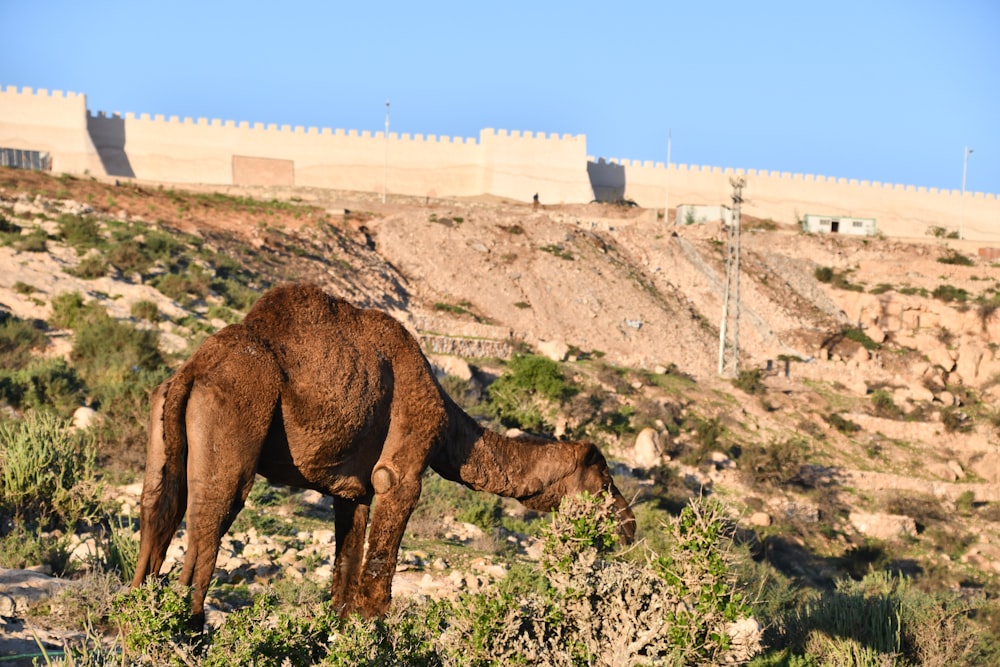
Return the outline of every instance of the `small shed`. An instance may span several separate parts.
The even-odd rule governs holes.
[[[681,225],[701,224],[720,221],[727,225],[731,223],[732,219],[732,210],[726,206],[693,205],[687,204],[684,204],[676,206],[675,223]]]
[[[802,226],[804,231],[808,233],[817,233],[824,234],[828,233],[864,236],[874,236],[876,232],[876,219],[847,216],[839,216],[808,214],[804,216]]]

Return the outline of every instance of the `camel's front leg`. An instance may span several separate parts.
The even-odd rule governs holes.
[[[387,613],[391,597],[391,585],[396,565],[398,551],[406,525],[419,497],[421,488],[421,470],[411,470],[402,475],[393,470],[387,475],[380,475],[378,464],[372,477],[376,492],[368,540],[368,548],[352,608],[367,619]]]
[[[345,616],[351,612],[351,592],[358,588],[364,553],[365,537],[369,515],[369,503],[339,498],[334,498],[335,522],[335,557],[332,587],[332,597],[334,605],[338,612]]]

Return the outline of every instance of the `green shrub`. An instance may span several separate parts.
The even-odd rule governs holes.
[[[139,551],[139,542],[135,539],[132,525],[129,520],[121,517],[110,518],[106,525],[102,525],[99,532],[100,549],[96,564],[99,570],[106,573],[113,573],[121,580],[126,581],[135,573]]]
[[[650,554],[647,562],[628,562],[615,556],[615,507],[605,497],[566,498],[543,532],[543,565],[547,581],[527,580],[505,581],[476,595],[463,595],[445,614],[447,625],[436,643],[444,664],[489,665],[530,664],[566,665],[589,664],[720,664],[730,659],[743,662],[757,651],[758,636],[736,647],[730,634],[733,621],[747,621],[750,611],[737,587],[731,529],[716,505],[700,500],[663,528],[671,536],[669,555]]]
[[[573,395],[576,391],[564,378],[557,363],[544,356],[519,354],[513,356],[509,363],[509,371],[491,384],[488,390],[490,410],[505,426],[522,428],[529,431],[544,432],[551,431],[548,421],[552,409]]]
[[[123,657],[133,657],[136,664],[173,665],[193,664],[183,656],[185,652],[191,653],[189,645],[194,635],[191,625],[190,608],[190,589],[161,585],[150,579],[142,586],[119,594],[113,601],[109,620],[118,627],[123,647]]]
[[[20,235],[21,231],[21,227],[15,223],[11,222],[6,216],[0,214],[0,234],[14,238]]]
[[[855,433],[861,430],[861,426],[837,413],[831,413],[823,417],[825,421],[838,431],[847,435]]]
[[[83,435],[70,432],[68,423],[48,413],[31,411],[22,420],[0,422],[0,516],[6,520],[14,518],[24,526],[72,528],[80,521],[94,517],[102,507],[101,491],[95,479],[96,469],[93,446]],[[6,521],[0,521],[1,528]]]
[[[926,234],[939,238],[951,238],[958,239],[958,230],[949,230],[942,226],[933,225],[927,228]]]
[[[212,280],[211,285],[211,289],[222,296],[224,300],[224,304],[230,308],[244,312],[250,309],[259,297],[259,292],[236,281],[230,278]]]
[[[726,433],[726,428],[718,416],[707,418],[691,413],[686,420],[686,425],[693,428],[693,438],[696,448],[693,453],[693,458],[688,459],[691,463],[696,464],[706,455],[711,452],[726,449],[722,439]]]
[[[27,234],[22,234],[14,240],[14,248],[23,252],[46,252],[48,236],[42,228],[37,228]]]
[[[842,333],[845,339],[851,340],[860,344],[867,350],[871,351],[879,349],[881,346],[872,339],[862,330],[858,328],[845,328]]]
[[[790,661],[786,664],[843,665],[847,664],[877,667],[884,664],[921,665],[986,665],[976,649],[976,634],[968,617],[983,604],[974,598],[968,602],[955,593],[929,594],[914,588],[907,579],[883,572],[874,572],[860,581],[839,580],[834,590],[820,594],[787,616],[783,625],[786,631],[783,643],[791,655],[820,660]]]
[[[92,390],[92,395],[102,417],[91,430],[103,465],[116,470],[133,471],[142,469],[145,459],[145,453],[148,434],[149,396],[152,389],[167,378],[171,371],[165,366],[160,366],[152,370],[139,370],[129,374],[120,381],[95,384]]]
[[[876,416],[893,419],[900,417],[902,413],[901,409],[895,404],[892,393],[884,389],[878,389],[872,392],[871,397],[872,408]]]
[[[808,458],[809,450],[808,441],[792,437],[780,440],[773,440],[766,445],[749,445],[743,449],[739,464],[741,475],[749,486],[782,486],[793,482],[799,475]]]
[[[94,217],[70,214],[62,214],[58,220],[60,231],[59,237],[69,246],[75,248],[78,254],[83,254],[89,249],[102,247],[105,243],[100,231],[100,224]]]
[[[108,263],[101,255],[95,254],[88,254],[74,267],[67,271],[71,275],[88,280],[99,278],[105,276],[108,270]]]
[[[111,246],[106,254],[106,260],[123,274],[129,276],[136,273],[141,274],[149,270],[154,262],[146,253],[143,247],[133,239],[129,238]]]
[[[61,293],[52,298],[51,304],[53,313],[49,321],[52,326],[60,328],[73,329],[86,318],[97,312],[103,312],[103,308],[96,302],[85,303],[82,295],[76,291]]]
[[[50,567],[55,576],[63,576],[70,573],[70,553],[70,534],[44,530],[36,526],[30,527],[19,522],[14,524],[7,534],[0,533],[0,568],[15,569],[24,569],[41,565]]]
[[[814,275],[817,281],[824,283],[830,283],[834,280],[835,272],[831,267],[822,266],[815,268]]]
[[[969,300],[969,293],[963,288],[958,288],[951,285],[943,284],[935,288],[931,294],[935,298],[945,302],[951,302],[956,301],[961,303]]]
[[[0,373],[23,368],[32,360],[35,350],[42,348],[46,343],[46,335],[34,323],[23,320],[12,315],[0,313],[0,369]]]
[[[133,303],[130,308],[130,313],[133,317],[155,323],[160,320],[160,315],[158,307],[155,302],[148,300],[140,300]]]
[[[966,411],[954,406],[948,406],[941,409],[941,421],[947,433],[968,433],[972,431],[974,427],[974,423]]]
[[[20,369],[0,369],[0,396],[12,406],[21,410],[30,410],[37,409],[54,412],[62,417],[69,417],[77,407],[81,405],[86,392],[86,386],[73,367],[69,366],[62,358],[36,358]]]
[[[288,609],[280,610],[276,596],[264,594],[256,597],[252,606],[237,610],[228,617],[224,626],[216,632],[201,664],[205,667],[227,667],[231,665],[253,665],[257,667],[281,667],[285,665],[314,665],[324,656],[325,643],[336,623],[336,617],[330,609],[326,614],[293,613]]]
[[[191,297],[202,299],[208,296],[211,284],[211,276],[199,265],[190,265],[186,267],[174,267],[172,272],[162,275],[151,281],[152,285],[163,294],[180,303],[190,303]]]
[[[947,255],[937,258],[938,262],[945,264],[953,265],[970,266],[974,265],[974,260],[951,249]]]
[[[477,493],[472,495],[468,502],[463,505],[455,515],[456,520],[475,525],[487,533],[494,531],[500,524],[503,514],[503,505],[499,497],[491,494]]]
[[[763,381],[764,371],[758,367],[754,369],[748,369],[739,371],[737,377],[732,380],[733,385],[746,393],[751,395],[764,393],[766,389]]]
[[[158,332],[146,329],[138,329],[127,323],[117,321],[102,310],[95,310],[87,317],[76,324],[74,345],[70,356],[76,367],[91,386],[125,381],[129,377],[142,370],[151,371],[163,365],[164,361],[158,347]]]
[[[853,284],[848,280],[845,274],[837,271],[830,267],[817,267],[814,272],[814,277],[820,282],[829,284],[836,288],[851,291],[865,291],[862,286]]]

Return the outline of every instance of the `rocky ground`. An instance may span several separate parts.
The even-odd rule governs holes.
[[[838,488],[838,501],[848,507],[846,531],[875,539],[906,542],[922,529],[910,516],[886,511],[886,498],[901,494],[940,499],[975,540],[954,564],[947,554],[929,553],[930,561],[1000,575],[1000,531],[992,514],[958,516],[957,504],[965,500],[981,507],[1000,502],[1000,437],[986,419],[963,431],[945,429],[943,415],[969,409],[968,388],[990,409],[1000,392],[1000,321],[991,305],[1000,284],[1000,269],[967,243],[935,238],[898,239],[803,235],[793,221],[745,220],[741,248],[740,368],[768,368],[764,398],[747,396],[717,374],[727,231],[718,224],[683,226],[665,223],[655,211],[594,204],[540,207],[490,199],[433,200],[318,190],[228,190],[228,195],[297,201],[302,210],[255,212],[252,207],[176,206],[167,188],[153,184],[113,184],[84,179],[62,180],[6,170],[0,179],[0,206],[8,217],[27,220],[45,213],[84,211],[125,220],[145,220],[197,235],[225,252],[228,233],[239,233],[289,279],[312,279],[358,303],[390,311],[417,333],[439,367],[461,376],[489,371],[485,357],[501,357],[522,344],[561,359],[594,353],[612,364],[656,373],[673,367],[696,380],[686,404],[721,422],[748,444],[808,433],[817,443],[814,472]],[[76,290],[102,302],[115,317],[128,318],[131,302],[149,299],[172,318],[183,314],[183,308],[148,285],[115,274],[87,281],[66,273],[81,257],[53,242],[46,253],[31,253],[0,246],[0,304],[19,317],[46,319],[53,295]],[[680,443],[663,428],[651,428],[615,447],[623,470],[669,463],[691,484],[732,498],[749,508],[743,521],[760,529],[791,516],[818,517],[821,501],[795,493],[766,494],[741,482],[737,463],[721,452],[696,466],[668,460]],[[253,580],[280,568],[284,576],[323,577],[332,548],[328,531],[301,536],[295,549],[272,543],[266,535],[230,535],[220,560],[220,576]],[[494,563],[450,563],[431,555],[404,551],[395,584],[400,594],[445,594],[501,576]],[[0,615],[6,619],[0,654],[22,649],[31,632],[18,622],[22,587],[45,590],[66,584],[40,574],[0,573]],[[325,238],[321,257],[296,251],[295,238],[305,246],[320,223],[335,226],[340,236]],[[166,320],[160,324],[163,346],[184,350],[191,334]],[[885,417],[871,411],[871,394],[885,390],[905,417]],[[652,383],[639,384],[635,401],[677,401]],[[943,285],[968,294],[966,302],[948,301],[932,296]],[[835,412],[860,427],[847,435],[828,423]],[[66,354],[71,343],[56,333],[46,354]],[[817,268],[830,268],[842,281],[817,281]],[[870,348],[843,332],[856,329],[877,346]],[[459,525],[452,536],[460,542],[478,539]],[[940,262],[956,253],[972,259],[969,265]],[[134,505],[135,487],[121,490],[123,503]]]

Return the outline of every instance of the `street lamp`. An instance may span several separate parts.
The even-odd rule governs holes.
[[[384,153],[384,167],[383,180],[382,203],[386,204],[387,179],[388,157],[389,126],[390,124],[390,102],[387,98],[386,105],[385,128],[384,144],[385,148]]]
[[[964,215],[965,199],[966,183],[967,169],[969,156],[973,153],[973,149],[965,146],[964,154],[962,184],[960,212],[960,221],[959,238],[960,240],[964,238]]]

